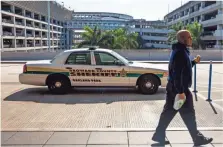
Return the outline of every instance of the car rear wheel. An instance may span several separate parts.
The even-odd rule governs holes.
[[[156,93],[159,87],[159,82],[157,78],[158,77],[156,77],[152,75],[144,75],[142,78],[141,76],[138,86],[140,93],[145,94],[151,95]]]
[[[50,78],[48,84],[48,88],[51,93],[56,94],[66,94],[71,88],[71,86],[68,80],[62,76],[54,76]]]

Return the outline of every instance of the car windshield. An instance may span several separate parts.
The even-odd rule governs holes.
[[[116,57],[127,64],[132,63],[134,62],[128,60],[127,59],[116,52],[112,51],[111,53]]]

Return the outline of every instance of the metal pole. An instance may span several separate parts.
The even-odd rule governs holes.
[[[212,101],[211,98],[211,88],[212,74],[212,61],[210,61],[210,65],[209,74],[209,79],[208,92],[208,97],[207,101]]]
[[[194,66],[194,91],[192,92],[196,92],[194,93],[198,92],[196,89],[196,63]]]
[[[47,1],[48,11],[48,51],[50,51],[50,0]]]

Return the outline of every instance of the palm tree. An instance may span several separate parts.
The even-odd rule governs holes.
[[[201,40],[202,30],[202,25],[197,22],[191,23],[193,24],[189,24],[186,26],[184,26],[182,22],[181,22],[177,24],[172,26],[171,29],[171,33],[168,34],[168,42],[171,43],[175,42],[176,40],[176,36],[177,32],[181,30],[182,29],[186,29],[190,32],[192,36],[192,40],[193,42],[192,47],[195,49],[197,49],[201,47],[203,49],[205,49],[205,45],[203,41]]]
[[[138,46],[139,46],[137,41],[138,35],[137,33],[128,33],[127,35],[126,33],[126,37],[125,44],[127,49],[138,48]]]
[[[176,40],[176,36],[177,32],[185,28],[182,22],[181,22],[179,23],[178,23],[174,25],[170,28],[171,30],[171,31],[168,35],[168,42],[171,43],[175,42]]]
[[[199,49],[201,47],[203,49],[205,49],[205,46],[203,40],[201,40],[202,30],[202,25],[196,21],[197,22],[191,23],[193,24],[188,24],[187,26],[187,30],[189,30],[192,36],[192,40],[193,42],[192,47],[195,49]]]
[[[119,28],[121,29],[117,29],[106,32],[113,37],[112,38],[112,39],[108,41],[106,41],[106,43],[109,42],[109,48],[114,49],[121,49],[125,48],[125,46],[123,42],[124,42],[125,38],[123,31],[123,29]]]
[[[128,29],[119,28],[118,29],[107,31],[105,32],[106,36],[110,36],[110,39],[105,41],[104,40],[104,44],[106,44],[110,47],[107,48],[116,49],[127,49],[136,48],[138,47],[137,38],[138,37],[137,33],[131,33],[126,30]]]
[[[128,29],[119,28],[114,30],[104,31],[103,31],[96,26],[94,29],[94,30],[89,27],[85,27],[84,29],[85,31],[86,32],[82,33],[82,38],[85,40],[78,45],[79,48],[85,45],[97,46],[105,48],[118,49],[126,49],[137,48],[138,46],[137,40],[138,34],[136,33],[131,33],[126,30]]]
[[[85,40],[78,45],[79,48],[85,45],[96,46],[102,47],[106,47],[105,42],[106,41],[112,38],[112,36],[107,34],[107,33],[102,32],[102,31],[103,30],[99,29],[98,28],[96,25],[94,29],[89,28],[91,27],[86,26],[84,29],[85,31],[86,32],[82,33],[82,38]]]
[[[133,33],[129,32],[128,31],[125,27],[125,29],[121,28],[117,29],[116,28],[113,32],[114,37],[113,48],[116,49],[121,47],[122,49],[126,49],[137,48],[138,46],[138,44],[137,39],[138,35],[137,33]]]
[[[138,35],[137,39],[138,45],[139,50],[140,49],[144,47],[144,44],[145,42],[141,35]]]

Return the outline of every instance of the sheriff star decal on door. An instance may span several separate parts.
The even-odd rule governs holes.
[[[124,69],[124,67],[120,72],[120,76],[122,77],[126,77],[127,75],[127,73]]]

